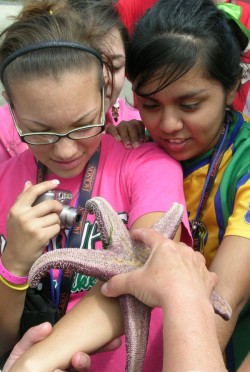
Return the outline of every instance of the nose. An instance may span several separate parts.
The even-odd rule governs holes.
[[[72,140],[66,137],[62,138],[57,142],[53,144],[54,156],[59,160],[63,160],[61,161],[73,159],[75,155],[78,151],[78,141],[76,140]]]
[[[183,128],[183,122],[179,112],[173,107],[165,107],[161,118],[160,125],[161,130],[166,133],[173,133]]]

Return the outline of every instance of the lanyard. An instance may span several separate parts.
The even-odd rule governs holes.
[[[205,225],[201,221],[202,213],[206,205],[207,201],[212,189],[218,171],[227,146],[227,138],[229,123],[229,114],[226,123],[221,130],[220,136],[218,141],[215,146],[212,154],[208,171],[202,193],[195,219],[191,223],[191,230],[194,243],[193,246],[194,250],[199,250],[203,255],[204,251],[204,238],[206,233],[206,229]]]
[[[82,216],[83,216],[80,222],[70,228],[65,246],[65,248],[72,247],[80,247],[81,241],[81,237],[86,218],[85,204],[91,197],[97,172],[98,164],[100,156],[100,148],[91,157],[86,166],[77,202],[76,207],[81,210]],[[64,313],[65,314],[71,290],[73,273],[69,270],[61,270],[59,272],[56,291],[54,285],[53,271],[50,269],[50,287],[46,281],[47,277],[44,282],[45,292],[51,296],[54,305],[58,306],[61,317]],[[37,167],[37,183],[45,181],[47,169],[42,163],[38,162]],[[49,250],[51,250],[51,242],[49,245]]]

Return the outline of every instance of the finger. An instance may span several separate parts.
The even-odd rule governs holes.
[[[100,349],[98,351],[102,352],[103,351],[110,351],[114,350],[118,348],[122,345],[122,340],[120,338],[116,338]]]
[[[84,372],[88,370],[90,368],[91,364],[91,360],[89,355],[83,352],[78,352],[72,357],[71,361],[73,369],[70,370]]]
[[[18,203],[19,204],[23,203],[27,204],[32,205],[38,197],[47,191],[55,189],[58,185],[59,185],[60,181],[55,179],[56,180],[46,181],[42,182],[38,184],[27,187],[22,193],[18,196],[16,204]]]
[[[116,126],[112,124],[107,124],[109,125],[106,125],[105,129],[106,133],[112,135],[116,140],[120,142],[121,140],[121,138],[119,134]]]
[[[28,188],[32,186],[32,183],[30,181],[26,181],[25,185],[24,186],[23,192],[27,190]]]
[[[145,129],[144,125],[142,121],[137,121],[137,126],[139,135],[139,139],[141,143],[142,143],[146,142],[147,138],[145,131]]]
[[[212,272],[210,272],[211,283],[212,289],[213,290],[218,282],[218,277],[216,273]]]
[[[128,123],[126,122],[122,122],[116,127],[118,132],[125,147],[125,148],[129,149],[132,148],[132,144],[128,130]]]
[[[68,369],[68,372],[75,372],[73,371],[80,372],[87,372],[89,369],[91,365],[91,360],[88,354],[87,354],[83,352],[78,352],[76,353],[75,353],[71,360],[71,362],[72,366]],[[60,369],[57,369],[53,371],[56,372],[66,372]]]
[[[48,199],[49,200],[45,200],[40,203],[37,204],[32,207],[31,212],[33,214],[35,213],[34,217],[42,217],[50,215],[53,215],[55,218],[57,215],[57,220],[59,220],[59,215],[61,212],[63,208],[63,204],[56,200]]]
[[[167,243],[169,241],[159,233],[156,231],[152,229],[140,228],[141,229],[136,229],[131,232],[132,237],[137,240],[142,242],[148,247],[152,249],[155,244],[156,240],[157,242],[157,244]]]
[[[145,131],[144,127],[142,123],[138,121],[133,120],[127,123],[127,128],[130,139],[130,140],[132,143],[133,148],[135,148],[139,147],[141,143],[146,141],[145,132]]]
[[[8,372],[17,359],[34,344],[42,340],[48,336],[51,332],[52,331],[52,327],[50,323],[47,322],[31,328],[27,331],[23,337],[16,345],[12,351],[8,359],[5,364],[4,369],[3,367],[3,372]]]
[[[131,272],[130,273],[118,274],[113,277],[107,282],[102,285],[101,290],[101,291],[105,296],[110,297],[117,297],[124,294],[133,294],[133,284],[131,287],[131,283],[133,283],[133,278],[134,274],[135,273]]]
[[[50,227],[54,225],[59,225],[60,227],[60,219],[58,214],[56,213],[50,213],[40,218],[39,219],[39,226],[40,224],[41,228],[45,228]]]

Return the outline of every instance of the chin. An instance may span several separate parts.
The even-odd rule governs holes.
[[[79,168],[77,168],[70,170],[65,171],[67,170],[50,169],[51,173],[53,173],[61,178],[63,178],[67,179],[76,177],[80,174],[82,173],[83,167]]]

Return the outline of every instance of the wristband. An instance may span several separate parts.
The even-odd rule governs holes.
[[[22,291],[28,289],[29,285],[29,283],[27,282],[24,284],[19,285],[10,283],[6,280],[0,275],[0,281],[5,285],[10,288],[18,291]]]
[[[19,277],[14,275],[7,271],[7,270],[3,265],[0,257],[0,276],[6,280],[10,283],[14,284],[15,285],[19,285],[26,284],[28,280],[28,276]]]

